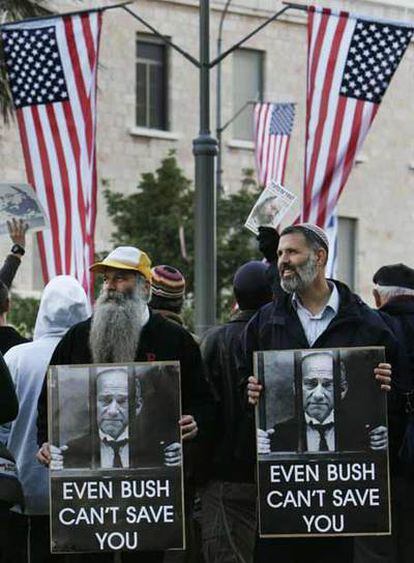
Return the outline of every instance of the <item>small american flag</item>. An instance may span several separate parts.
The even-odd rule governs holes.
[[[51,229],[37,234],[43,273],[45,282],[59,274],[70,274],[75,276],[90,295],[90,275],[88,269],[94,258],[94,233],[96,214],[96,166],[95,143],[96,113],[96,83],[101,17],[101,13],[96,11],[66,16],[2,25],[1,35],[10,85],[16,111],[28,180],[33,185],[48,216]]]
[[[306,154],[304,196],[302,221],[315,223],[326,228],[350,173],[357,153],[362,145],[373,121],[383,97],[413,35],[413,27],[389,22],[380,22],[369,20],[348,13],[310,7],[308,11],[308,74]]]
[[[295,107],[293,103],[256,103],[254,110],[255,138],[255,151],[257,171],[260,185],[266,187],[273,180],[278,183],[283,184],[290,139],[294,121]]]

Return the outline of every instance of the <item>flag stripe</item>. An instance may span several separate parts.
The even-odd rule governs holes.
[[[53,248],[57,274],[63,273],[59,238],[59,234],[57,212],[56,206],[54,189],[48,154],[43,130],[40,119],[38,108],[37,106],[33,106],[31,110],[35,129],[36,137],[38,141],[39,153],[41,161],[41,166],[44,176],[44,185],[49,211],[49,216],[53,233],[58,233],[58,237]]]
[[[67,191],[69,187],[67,183],[67,172],[65,163],[62,159],[61,149],[62,149],[54,117],[54,110],[52,106],[44,106],[39,106],[39,116],[45,142],[45,146],[49,162],[54,198],[57,214],[60,219],[59,240],[60,250],[62,258],[62,272],[67,271],[70,266],[70,247],[71,249],[70,215],[71,209],[67,205],[69,198],[69,194],[65,197],[65,190]]]
[[[35,186],[35,181],[32,162],[30,155],[29,145],[24,121],[24,117],[20,109],[16,113],[24,158],[27,177],[30,184]],[[43,233],[37,233],[38,244],[41,264],[43,279],[48,279],[48,274],[46,266],[46,253],[43,239],[40,235]]]
[[[340,47],[341,41],[345,27],[346,20],[341,18],[338,23],[337,27],[334,31],[329,55],[327,61],[325,79],[323,86],[321,96],[325,101],[329,96],[332,86],[334,71]],[[315,141],[313,147],[311,160],[308,179],[309,184],[313,185],[318,161],[318,156],[321,150],[323,134],[326,120],[328,115],[328,103],[321,103],[319,107],[319,115],[318,115],[316,131],[314,137]],[[305,213],[309,214],[309,209],[305,209]]]

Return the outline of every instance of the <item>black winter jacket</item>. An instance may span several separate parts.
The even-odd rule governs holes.
[[[217,404],[217,413],[209,466],[209,478],[235,482],[254,482],[254,464],[240,462],[237,458],[236,453],[239,434],[243,432],[240,422],[243,418],[243,407],[242,402],[244,389],[242,385],[237,371],[236,358],[239,348],[240,336],[248,322],[256,312],[255,310],[245,310],[239,312],[228,322],[220,326],[214,327],[205,333],[201,341],[201,352]]]
[[[2,354],[0,354],[0,424],[2,424],[13,421],[17,417],[18,411],[18,403],[13,382],[8,368],[3,358]]]

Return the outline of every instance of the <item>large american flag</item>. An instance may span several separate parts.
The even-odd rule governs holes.
[[[260,185],[265,187],[273,180],[278,183],[283,184],[288,152],[290,139],[294,121],[295,107],[294,103],[256,103],[254,110],[255,146],[256,167]]]
[[[307,129],[304,195],[302,221],[315,223],[322,227],[326,227],[349,175],[357,153],[361,146],[376,115],[378,108],[413,34],[413,28],[402,24],[368,20],[348,13],[310,7],[308,11],[308,54]]]
[[[96,192],[97,188],[95,142],[96,116],[96,86],[101,18],[101,12],[95,11],[59,17],[2,25],[1,33],[10,86],[16,111],[28,180],[34,187],[48,215],[50,229],[37,234],[43,273],[45,282],[59,274],[72,274],[80,281],[87,293],[91,293],[89,267],[94,257],[94,234],[96,214]]]

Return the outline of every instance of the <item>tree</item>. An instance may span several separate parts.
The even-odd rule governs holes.
[[[107,190],[105,192],[109,214],[117,230],[112,235],[113,242],[117,244],[131,244],[146,250],[151,257],[153,264],[171,264],[184,272],[187,280],[187,285],[192,291],[193,283],[193,217],[194,195],[190,182],[179,167],[173,153],[166,157],[155,173],[144,173],[138,187],[137,193],[127,196]]]
[[[128,195],[105,190],[108,212],[116,229],[112,234],[112,243],[126,245],[133,245],[146,250],[151,257],[153,264],[169,264],[181,270],[186,277],[188,294],[193,292],[194,255],[194,190],[178,164],[172,151],[161,163],[155,173],[144,173],[135,193]],[[240,191],[220,197],[218,204],[217,223],[217,241],[218,313],[219,317],[227,317],[232,303],[232,281],[235,271],[242,263],[259,257],[256,242],[253,235],[243,227],[245,221],[258,196],[259,191],[251,170],[244,170]]]
[[[47,15],[52,12],[43,6],[44,0],[0,0],[0,23]],[[6,124],[12,116],[13,110],[13,104],[11,94],[8,83],[4,55],[0,41],[0,111]]]

